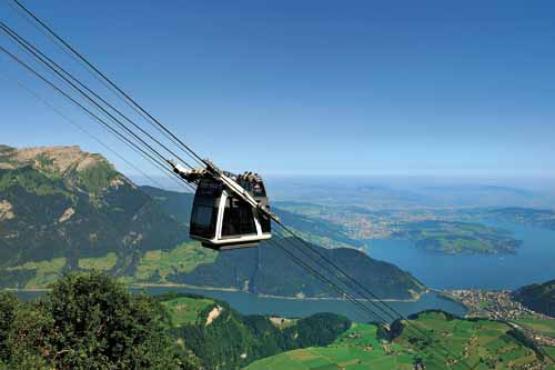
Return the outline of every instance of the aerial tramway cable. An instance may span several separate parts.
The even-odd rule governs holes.
[[[390,322],[365,305],[363,301],[357,299],[346,290],[320,272],[314,267],[310,265],[281,244],[281,241],[277,240],[269,240],[266,242],[278,248],[292,260],[297,265],[311,274],[315,278],[325,285],[330,287],[338,293],[339,293],[342,299],[346,299],[362,312],[365,315],[369,315],[371,321],[375,321],[382,325],[386,325]]]
[[[307,258],[311,258],[307,253],[308,249],[320,258],[323,267],[326,264],[330,267],[325,270],[334,276],[344,283],[347,288],[353,290],[367,302],[387,317],[387,322],[392,322],[398,319],[405,321],[406,329],[416,331],[419,335],[424,337],[432,342],[433,340],[430,335],[411,322],[407,317],[380,298],[374,293],[351,276],[333,261],[327,257],[313,245],[308,242],[280,221],[275,222],[294,239],[302,243],[305,246],[297,249],[303,251]],[[456,360],[460,360],[467,368],[473,368],[463,359],[459,359],[457,355],[440,343],[436,345],[447,354],[452,356]],[[347,280],[340,279],[342,275]],[[338,277],[337,273],[341,274]]]
[[[28,52],[32,54],[36,59],[52,71],[88,101],[101,111],[120,127],[132,136],[148,149],[153,155],[158,156],[162,163],[166,164],[166,157],[164,156],[154,149],[153,144],[148,143],[145,138],[142,137],[137,133],[132,130],[120,120],[111,113],[104,107],[92,96],[79,86],[80,82],[74,82],[75,78],[63,69],[59,70],[40,55],[32,45],[24,40],[22,42],[20,36],[14,33],[2,22],[0,22],[0,29],[4,30],[9,36]],[[146,136],[155,143],[166,149],[171,155],[176,155],[174,152],[167,148],[151,135],[134,122],[129,119],[111,105],[109,105],[129,122],[144,135]],[[188,163],[182,160],[183,163],[192,168]]]
[[[71,118],[58,108],[49,100],[37,92],[28,87],[20,80],[12,78],[12,82],[21,89],[48,108],[54,112],[65,121],[89,137],[96,142],[106,150],[113,154],[130,168],[136,171],[153,184],[161,188],[164,186],[149,175],[142,169],[138,166],[134,164],[99,138],[84,127],[75,120]],[[167,175],[170,180],[181,186],[185,183],[171,176],[164,171],[164,175]],[[1,76],[3,79],[8,80],[7,76]],[[135,148],[130,148],[135,151],[140,154]],[[121,140],[121,138],[117,137],[115,138]],[[121,141],[125,144],[127,142]]]
[[[128,117],[98,94],[57,63],[47,56],[36,47],[4,23],[0,21],[0,28],[9,35],[12,39],[18,43],[20,47],[24,48],[27,52],[32,53],[35,58],[54,71],[58,71],[66,77],[97,99],[123,119],[132,125],[151,140],[164,149],[168,153],[175,157],[188,167],[192,169],[193,167],[187,162],[183,160],[172,150],[162,143],[139,125]],[[60,77],[62,76],[56,72]]]
[[[28,9],[18,0],[13,0],[17,7],[34,22],[39,25],[41,30],[43,30],[61,46],[66,51],[79,60],[97,76],[106,83],[126,101],[133,109],[137,110],[154,126],[162,133],[180,147],[182,151],[192,157],[199,164],[204,166],[207,163],[193,150],[176,135],[144,108],[126,92],[118,86],[115,82],[102,72],[84,56],[60,36],[49,26]]]
[[[96,114],[82,104],[52,82],[38,72],[32,67],[24,62],[14,54],[0,45],[0,50],[21,66],[27,70],[71,102],[90,116],[113,134],[122,140],[129,146],[140,152],[143,157],[153,163],[159,168],[166,168],[165,163],[156,158],[144,149],[139,146]]]

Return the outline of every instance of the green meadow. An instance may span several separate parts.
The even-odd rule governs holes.
[[[468,320],[455,318],[440,312],[425,312],[404,325],[402,333],[391,340],[380,339],[377,326],[368,324],[355,324],[332,344],[325,347],[314,347],[286,352],[255,362],[246,368],[250,370],[275,369],[297,369],[301,370],[316,369],[345,369],[349,370],[368,369],[384,370],[389,369],[413,369],[417,362],[422,361],[428,369],[466,369],[470,366],[475,369],[518,369],[538,365],[541,361],[533,350],[517,336],[513,336],[511,327],[505,323],[486,320]]]

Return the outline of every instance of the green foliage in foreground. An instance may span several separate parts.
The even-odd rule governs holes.
[[[403,322],[398,322],[392,326],[392,330],[387,338],[383,336],[383,331],[374,325],[362,324],[355,324],[330,345],[323,347],[314,347],[287,352],[255,362],[246,368],[250,370],[273,369],[364,369],[414,369],[416,364],[423,364],[426,369],[468,369],[467,364],[474,369],[509,369],[542,368],[545,364],[543,354],[521,335],[505,323],[486,320],[470,320],[458,319],[441,312],[426,312],[412,318],[410,326]]]
[[[140,295],[132,295],[121,285],[105,275],[94,273],[70,274],[55,283],[50,292],[39,301],[33,302],[22,302],[9,293],[0,293],[0,361],[11,369],[43,369],[60,368],[83,369],[126,369],[135,368],[166,369],[195,368],[184,351],[178,351],[173,339],[166,331],[168,320],[162,306],[155,299]]]

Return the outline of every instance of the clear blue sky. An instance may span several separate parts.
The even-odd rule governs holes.
[[[152,111],[203,154],[231,170],[253,169],[266,174],[378,174],[490,176],[553,175],[555,167],[555,2],[549,1],[289,1],[116,0],[110,1],[25,0],[26,4]],[[121,166],[121,162],[7,81],[0,79],[0,142],[16,146],[78,144],[86,149],[103,152]],[[27,36],[46,45],[46,39],[37,36],[4,1],[0,5],[0,16]],[[24,74],[6,59],[0,57],[0,73],[14,78]],[[89,125],[94,124],[70,110],[74,117]],[[0,43],[7,44],[6,37],[0,36]]]

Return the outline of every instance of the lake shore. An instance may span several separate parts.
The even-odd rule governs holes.
[[[348,300],[344,298],[334,297],[310,297],[288,296],[283,296],[263,294],[255,294],[234,288],[225,288],[196,286],[179,283],[164,283],[160,284],[150,283],[140,283],[138,284],[132,284],[127,287],[131,290],[152,289],[186,289],[202,291],[227,292],[232,293],[242,293],[250,295],[254,297],[261,298],[298,301],[336,301],[343,302]],[[380,301],[385,302],[400,302],[405,303],[418,302],[423,296],[433,290],[427,289],[425,291],[415,294],[413,298],[408,298],[404,299],[400,298],[369,299],[360,298],[356,298],[353,300],[362,301],[367,301],[376,302]],[[51,290],[47,288],[5,288],[4,291],[27,293],[45,293]]]

